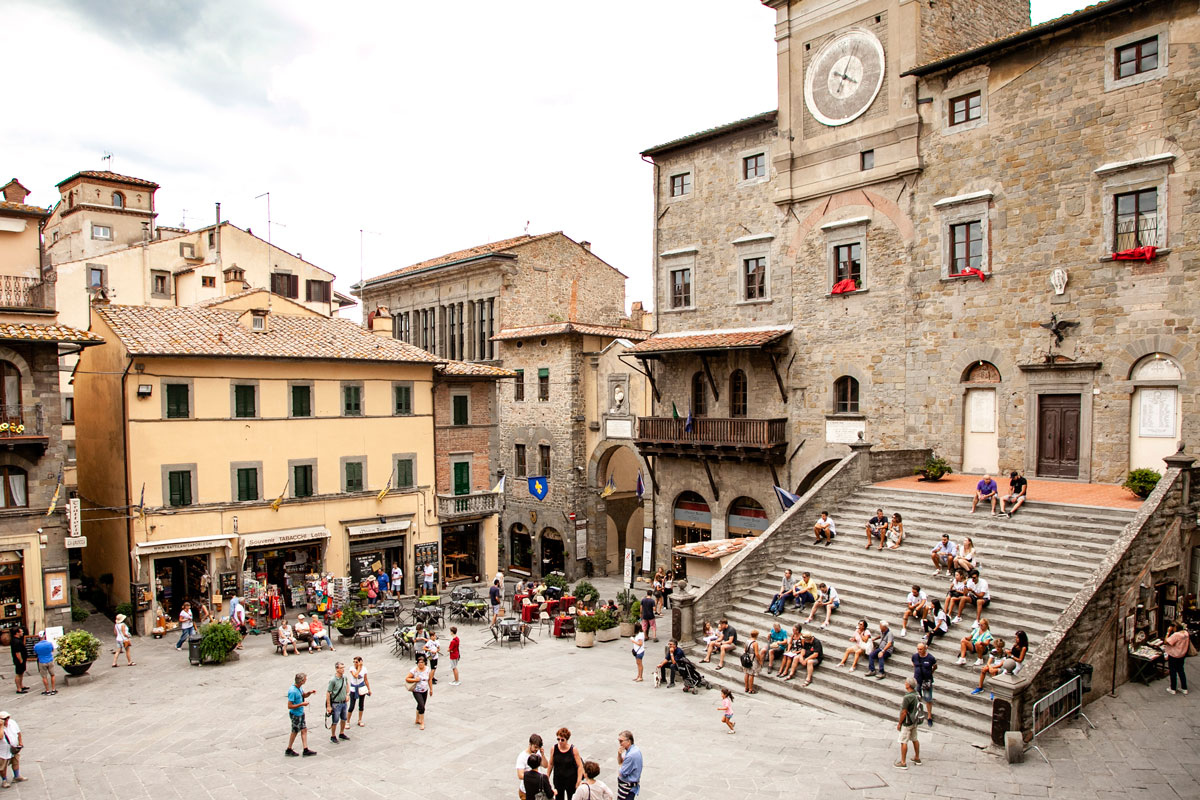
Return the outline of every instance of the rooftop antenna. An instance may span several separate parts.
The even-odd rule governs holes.
[[[524,232],[527,236],[529,233],[529,227],[532,221],[528,220],[525,222]]]
[[[107,167],[110,171],[112,167],[113,153],[110,151],[105,150],[103,155],[101,159],[102,162],[108,161]]]
[[[364,244],[363,242],[364,234],[383,235],[382,233],[370,230],[360,229],[360,277],[359,286],[361,290],[364,280]]]
[[[266,264],[268,276],[271,274],[271,222],[270,199],[270,192],[268,191],[255,197],[255,199],[266,198],[267,208],[267,235]],[[272,292],[268,290],[268,315],[271,310],[271,296]]]

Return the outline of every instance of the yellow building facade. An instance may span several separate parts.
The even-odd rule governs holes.
[[[84,353],[76,374],[76,390],[90,400],[79,408],[79,487],[84,498],[85,572],[129,577],[115,580],[115,598],[135,597],[139,626],[147,626],[160,610],[175,617],[183,600],[222,603],[231,590],[243,595],[249,579],[277,586],[287,605],[305,574],[316,573],[361,578],[371,567],[400,565],[410,588],[419,564],[439,554],[432,401],[433,371],[440,360],[414,347],[258,290],[182,309],[100,305],[93,309],[92,329],[107,342]],[[495,528],[480,538],[491,545],[484,562],[495,565]]]

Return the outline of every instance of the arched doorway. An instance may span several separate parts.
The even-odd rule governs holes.
[[[565,572],[565,549],[562,534],[554,528],[543,528],[539,538],[541,554],[540,561],[540,574],[544,576],[552,572]]]
[[[769,524],[766,511],[758,501],[743,495],[732,502],[727,513],[726,528],[728,538],[737,538],[757,536],[764,532]]]
[[[963,448],[962,471],[966,473],[997,473],[999,468],[997,385],[1001,382],[1001,373],[992,363],[980,360],[967,367],[960,378],[963,385]]]
[[[710,507],[702,496],[692,491],[685,491],[679,495],[674,505],[673,518],[673,546],[711,540],[712,518]],[[676,556],[673,559],[673,567],[676,577],[686,577],[686,559]]]
[[[1136,364],[1131,373],[1135,388],[1132,394],[1130,440],[1130,469],[1149,468],[1161,473],[1166,469],[1162,459],[1176,452],[1177,443],[1182,435],[1182,417],[1179,407],[1179,385],[1182,381],[1182,371],[1177,362],[1163,353],[1155,353],[1144,358]]]
[[[532,567],[532,537],[526,526],[521,523],[515,523],[510,527],[509,536],[509,571],[521,571],[525,573],[531,573]]]
[[[597,462],[594,479],[599,498],[598,508],[604,508],[597,516],[600,527],[592,529],[605,532],[604,548],[589,548],[595,558],[602,558],[605,563],[596,565],[607,574],[619,574],[623,568],[624,549],[630,548],[640,556],[644,515],[643,499],[638,497],[637,484],[641,463],[635,451],[629,445],[614,445],[605,450]]]
[[[840,462],[837,458],[823,462],[809,472],[798,486],[795,493],[801,497],[807,492]]]

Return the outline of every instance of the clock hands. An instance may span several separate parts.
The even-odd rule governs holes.
[[[838,84],[837,90],[834,92],[835,96],[841,97],[844,84],[848,80],[857,84],[858,80],[851,77],[848,73],[849,66],[854,62],[859,43],[856,41],[849,55],[846,59],[845,64],[841,73],[834,72],[833,74],[841,78]]]

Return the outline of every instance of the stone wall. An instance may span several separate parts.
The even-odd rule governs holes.
[[[918,63],[927,63],[1029,27],[1030,23],[1030,0],[937,0],[929,3],[918,3],[923,31]]]
[[[580,244],[561,234],[549,235],[511,249],[518,257],[515,273],[506,283],[502,307],[496,314],[501,327],[519,327],[549,322],[574,320],[596,324],[618,326],[624,316],[625,276]]]
[[[917,449],[893,450],[876,450],[871,452],[871,464],[870,479],[872,483],[900,478],[913,475],[916,468],[923,466],[925,462],[932,454],[931,450],[924,448]]]

